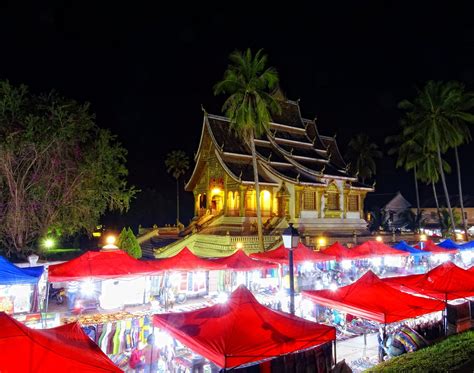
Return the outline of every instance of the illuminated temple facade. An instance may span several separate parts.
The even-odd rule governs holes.
[[[319,134],[316,121],[302,118],[298,102],[286,101],[281,103],[282,111],[281,115],[274,115],[268,133],[255,141],[257,155],[261,208],[263,221],[267,234],[273,229],[286,227],[288,222],[293,222],[302,233],[312,234],[366,231],[367,224],[363,217],[364,197],[374,188],[361,184],[358,180],[347,173],[347,166],[340,153],[335,138]],[[256,195],[250,147],[237,137],[229,128],[229,120],[224,117],[205,113],[199,146],[195,158],[195,169],[185,188],[194,194],[194,212],[197,220],[210,216],[216,221],[214,229],[231,230],[243,230],[247,227],[254,227],[256,218]]]

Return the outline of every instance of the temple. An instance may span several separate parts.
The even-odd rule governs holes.
[[[255,141],[257,156],[261,209],[265,231],[269,234],[272,230],[286,226],[289,221],[293,222],[304,235],[315,236],[320,234],[359,233],[367,229],[367,224],[363,217],[364,197],[374,188],[361,183],[347,172],[348,167],[340,153],[335,137],[319,135],[316,121],[302,118],[298,101],[281,101],[281,114],[272,116],[273,120],[267,133]],[[225,232],[247,234],[255,231],[256,219],[256,194],[250,147],[231,131],[228,118],[205,113],[199,146],[195,158],[195,168],[184,189],[194,194],[195,225],[200,228],[199,222],[213,221],[206,225],[206,233],[221,234]]]

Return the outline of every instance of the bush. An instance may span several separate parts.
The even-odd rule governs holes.
[[[129,254],[131,256],[137,259],[142,258],[142,251],[140,246],[131,228],[123,228],[120,235],[118,239],[118,247]]]
[[[375,367],[366,371],[368,372],[445,372],[455,370],[466,364],[474,358],[474,331],[469,331],[464,333],[452,336],[441,342],[421,350],[394,358]]]

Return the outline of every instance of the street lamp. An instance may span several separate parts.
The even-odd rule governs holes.
[[[299,240],[299,233],[297,229],[293,227],[293,223],[289,223],[289,227],[284,230],[282,234],[283,242],[285,248],[289,250],[289,265],[290,287],[290,312],[293,316],[295,312],[294,291],[294,271],[293,254],[293,250],[298,246]]]

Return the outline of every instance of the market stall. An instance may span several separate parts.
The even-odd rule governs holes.
[[[227,269],[225,265],[217,263],[209,259],[205,259],[197,256],[190,251],[186,246],[175,255],[167,258],[150,261],[150,265],[156,270],[163,274],[156,285],[159,290],[160,297],[164,300],[164,305],[166,309],[173,306],[175,302],[182,303],[187,299],[191,297],[199,297],[211,293],[217,293],[219,280],[217,270],[222,270]]]
[[[438,311],[444,310],[444,303],[436,300],[414,296],[396,289],[387,284],[376,276],[372,271],[369,271],[357,281],[352,284],[333,290],[326,290],[304,291],[302,296],[309,298],[314,302],[321,305],[337,309],[359,317],[375,321],[384,324],[391,323]]]
[[[256,364],[262,361],[321,345],[335,340],[335,328],[325,326],[290,315],[272,310],[260,304],[245,286],[240,286],[230,297],[227,302],[187,313],[171,313],[154,315],[153,320],[155,326],[162,328],[177,340],[220,367],[225,369],[238,367],[247,364]],[[328,368],[331,363],[330,356],[325,362]]]
[[[43,273],[43,266],[23,268],[18,267],[4,258],[0,256],[0,312],[5,312],[9,314],[13,314],[38,311],[39,303],[39,289],[38,284]]]
[[[148,262],[134,259],[121,249],[102,251],[89,251],[82,255],[67,262],[49,266],[48,271],[48,279],[50,283],[61,282],[66,282],[68,302],[70,309],[82,310],[91,308],[95,309],[99,306],[104,309],[112,309],[121,308],[126,305],[146,303],[149,284],[146,276],[154,275],[159,272]]]
[[[385,278],[383,282],[395,288],[405,291],[421,294],[444,301],[448,301],[460,298],[474,296],[474,274],[461,268],[450,262],[446,262],[423,274]]]
[[[299,242],[297,247],[293,251],[293,259],[295,264],[301,264],[305,262],[318,263],[322,263],[335,260],[336,258],[331,255],[327,255],[322,252],[317,252],[312,250],[304,245],[303,243]],[[289,257],[289,250],[282,245],[281,244],[278,248],[268,251],[260,253],[251,254],[252,258],[279,263],[279,264],[288,265]]]
[[[213,259],[213,262],[225,267],[224,276],[224,291],[233,290],[238,286],[242,284],[246,285],[249,289],[256,289],[264,287],[272,277],[270,274],[266,275],[269,270],[276,270],[279,264],[256,259],[250,257],[242,250],[238,250],[230,256]]]
[[[5,372],[75,372],[122,372],[107,357],[88,337],[82,330],[78,323],[69,324],[50,329],[40,330],[31,329],[10,317],[4,313],[0,313],[0,348],[2,356],[9,357],[0,359],[0,371]]]
[[[449,238],[438,243],[437,246],[447,249],[459,249],[460,246],[452,240]]]

